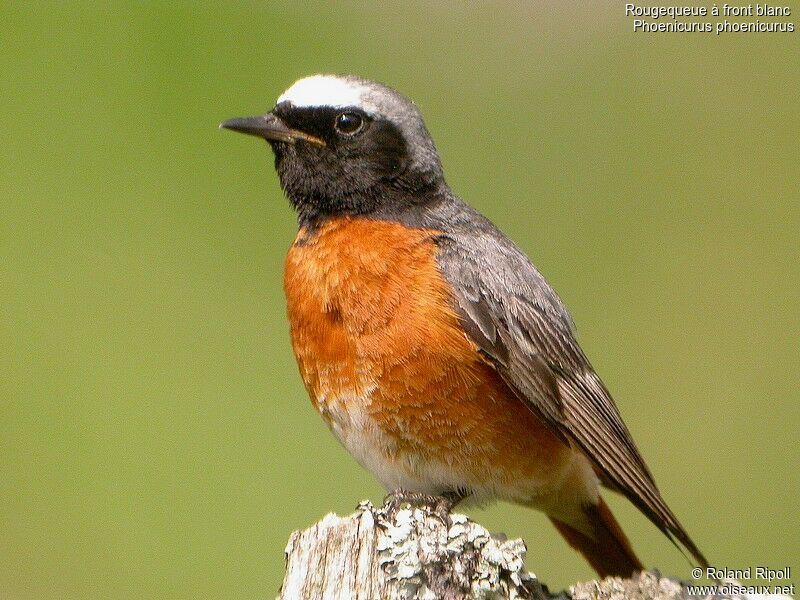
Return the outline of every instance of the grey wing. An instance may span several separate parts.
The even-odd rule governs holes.
[[[576,341],[573,322],[558,296],[521,251],[502,234],[484,231],[477,235],[447,234],[440,242],[438,265],[454,293],[454,301],[465,330],[510,388],[564,441],[579,448],[593,463],[598,476],[605,485],[622,493],[671,539],[680,541],[701,564],[707,563],[664,501],[613,400]]]

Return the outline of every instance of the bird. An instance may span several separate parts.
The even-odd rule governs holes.
[[[600,493],[601,487],[624,495],[677,546],[705,568],[709,564],[664,500],[611,395],[577,342],[575,324],[561,299],[521,249],[482,214],[458,197],[446,183],[440,156],[416,104],[389,86],[355,75],[320,75],[301,78],[288,88],[265,115],[225,120],[219,127],[264,138],[271,147],[281,187],[297,215],[298,233],[285,258],[284,285],[292,346],[311,402],[346,450],[388,490],[402,498],[441,498],[450,506],[462,500],[479,503],[502,500],[543,511],[561,535],[602,576],[629,576],[645,568]]]

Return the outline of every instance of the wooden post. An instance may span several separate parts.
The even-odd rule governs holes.
[[[481,599],[558,600],[617,600],[628,598],[639,600],[687,600],[689,596],[681,582],[647,571],[632,579],[609,578],[575,585],[565,592],[552,594],[531,574],[524,570],[526,547],[522,540],[507,540],[504,536],[491,534],[483,527],[460,514],[451,514],[448,522],[426,506],[402,507],[390,515],[386,508],[376,509],[368,502],[363,502],[352,516],[342,518],[330,513],[308,530],[293,532],[286,549],[287,567],[279,600],[463,600]]]

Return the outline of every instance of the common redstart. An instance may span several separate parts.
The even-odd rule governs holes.
[[[683,546],[703,568],[709,564],[664,501],[611,396],[577,342],[573,321],[559,297],[521,250],[481,214],[457,197],[446,184],[438,152],[415,104],[391,88],[356,76],[317,75],[299,80],[286,91],[267,115],[227,120],[220,127],[262,137],[271,144],[281,185],[298,216],[299,232],[286,257],[284,283],[293,347],[303,380],[314,405],[344,447],[390,491],[459,500],[504,500],[543,510],[570,545],[579,551],[600,575],[628,576],[644,567],[599,493],[601,485],[623,494],[674,542]]]

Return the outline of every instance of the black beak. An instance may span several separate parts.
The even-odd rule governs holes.
[[[220,128],[228,129],[239,132],[264,138],[269,141],[277,141],[293,143],[298,140],[303,140],[320,145],[325,145],[323,140],[300,131],[289,128],[283,121],[271,113],[261,116],[228,119],[220,124]]]

